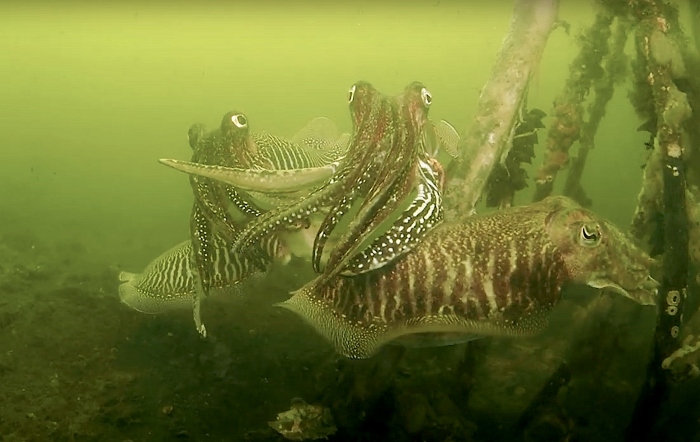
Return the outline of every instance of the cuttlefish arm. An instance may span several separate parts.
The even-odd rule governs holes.
[[[323,184],[330,179],[338,165],[334,163],[318,167],[283,170],[255,169],[246,169],[212,165],[199,164],[194,162],[171,159],[159,159],[160,163],[182,172],[216,180],[246,191],[271,192],[279,193],[299,191]]]

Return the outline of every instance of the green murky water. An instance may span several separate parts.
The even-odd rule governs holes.
[[[138,270],[163,251],[187,237],[192,195],[185,176],[157,164],[158,157],[188,158],[187,129],[196,121],[215,127],[224,113],[237,108],[248,115],[252,129],[290,136],[314,116],[328,116],[346,131],[351,128],[345,99],[349,85],[365,79],[392,95],[414,80],[422,81],[434,95],[431,117],[445,118],[464,131],[474,113],[481,88],[488,78],[511,18],[512,1],[438,0],[395,2],[358,1],[150,2],[8,1],[0,2],[0,252],[0,441],[34,441],[279,440],[265,425],[295,397],[318,397],[315,388],[335,375],[333,369],[319,370],[334,358],[329,346],[291,315],[269,308],[308,276],[306,267],[296,265],[279,273],[274,282],[257,282],[252,300],[205,309],[214,338],[204,342],[196,336],[188,312],[155,318],[130,311],[116,299],[116,269]],[[446,393],[455,379],[441,369],[460,359],[446,350],[423,350],[406,358],[395,405],[384,410],[393,418],[380,424],[392,429],[396,440],[470,440],[488,440],[498,434],[500,415],[517,416],[557,365],[557,335],[521,348],[494,342],[470,405],[472,413],[458,419],[460,403]],[[617,341],[593,340],[578,362],[580,380],[568,405],[572,419],[595,421],[582,440],[610,440],[619,437],[641,382],[653,319],[621,300],[602,302],[617,313],[594,315],[593,326]],[[635,209],[647,134],[635,131],[640,122],[628,104],[628,85],[617,90],[599,130],[582,182],[597,212],[626,227]],[[549,112],[567,77],[569,63],[577,53],[574,36],[593,21],[594,11],[587,2],[563,0],[559,17],[572,25],[571,36],[559,29],[552,34],[530,92],[529,105]],[[624,385],[602,386],[614,377],[626,379]],[[423,432],[427,422],[439,422],[434,433]],[[532,186],[517,198],[529,202]]]

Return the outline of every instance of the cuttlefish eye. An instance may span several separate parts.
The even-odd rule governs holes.
[[[356,89],[356,85],[354,85],[349,89],[348,96],[348,103],[352,103],[354,99]]]
[[[239,128],[243,128],[247,127],[247,120],[245,116],[241,114],[236,114],[232,116],[231,115],[231,120],[234,125]]]
[[[593,225],[593,226],[585,224],[581,226],[580,233],[580,241],[582,245],[587,246],[595,246],[600,243],[601,235],[600,227],[597,225]]]
[[[430,92],[425,88],[424,87],[421,91],[421,97],[423,102],[426,107],[430,106],[432,102],[432,96]]]

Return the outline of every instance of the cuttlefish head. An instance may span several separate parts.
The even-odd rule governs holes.
[[[224,165],[243,168],[250,167],[254,164],[255,158],[259,153],[258,147],[251,137],[249,128],[248,119],[243,113],[236,111],[232,111],[225,114],[220,125],[221,147],[227,159],[219,165]]]
[[[428,110],[432,102],[432,95],[420,82],[414,82],[408,85],[400,95],[392,96],[383,94],[366,81],[356,82],[350,89],[348,95],[349,108],[353,125],[353,137],[350,148],[354,148],[356,154],[367,154],[367,150],[371,149],[375,153],[381,153],[384,149],[388,149],[400,141],[395,137],[404,137],[402,145],[411,146],[413,140],[422,135],[428,121]],[[383,155],[375,155],[373,159],[381,161]]]
[[[548,216],[547,225],[548,233],[560,253],[573,280],[593,287],[611,290],[631,299],[642,305],[656,305],[656,297],[659,283],[650,276],[659,263],[651,258],[628,237],[612,223],[598,216],[565,197],[550,197],[551,202],[560,206]]]
[[[202,135],[201,125],[195,125],[190,128],[189,141],[194,151],[191,162],[172,159],[159,159],[160,163],[193,176],[207,178],[247,191],[279,193],[289,193],[308,189],[323,183],[332,175],[338,163],[330,163],[322,166],[297,169],[269,169],[269,153],[261,150],[256,140],[260,140],[259,136],[251,134],[247,117],[242,112],[232,111],[224,115],[218,131],[206,137]]]
[[[430,128],[431,136],[434,136],[432,125],[428,119],[428,112],[433,100],[432,94],[419,82],[413,82],[406,87],[403,93],[398,98],[400,118],[399,121],[404,123],[401,129],[411,139],[419,139],[425,135]],[[425,148],[425,139],[422,139],[423,144],[420,145]]]
[[[422,140],[423,127],[428,120],[428,110],[433,98],[420,82],[410,83],[400,95],[392,96],[382,94],[368,82],[361,81],[352,85],[348,93],[349,109],[353,126],[353,132],[348,152],[339,170],[322,192],[321,197],[329,207],[329,211],[319,232],[313,251],[313,264],[316,271],[320,272],[325,241],[333,232],[343,214],[348,213],[353,205],[358,204],[359,208],[356,215],[339,239],[333,251],[329,254],[323,278],[319,284],[325,283],[342,269],[358,251],[358,247],[376,233],[378,227],[389,218],[403,201],[418,184],[418,169],[424,152]]]

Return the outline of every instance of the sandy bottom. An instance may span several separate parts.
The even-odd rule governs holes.
[[[296,398],[336,407],[352,394],[372,396],[361,383],[349,388],[341,386],[343,368],[353,364],[338,357],[326,343],[293,314],[270,305],[285,298],[287,291],[300,285],[305,269],[300,262],[269,278],[255,282],[243,299],[206,302],[202,313],[211,337],[202,340],[196,333],[188,310],[153,317],[136,312],[118,302],[118,268],[93,260],[80,244],[38,244],[29,238],[0,238],[0,441],[278,441],[286,440],[267,425]],[[330,440],[437,441],[512,440],[511,428],[565,358],[569,361],[571,381],[546,401],[519,436],[525,440],[620,440],[630,417],[644,376],[654,317],[625,300],[603,298],[604,308],[571,304],[557,321],[560,327],[535,340],[482,340],[467,346],[408,349],[384,386],[374,391],[380,396],[364,403],[368,409],[334,411],[339,430]],[[680,407],[691,416],[697,416],[700,387],[695,383],[695,403]],[[347,427],[343,413],[363,421],[361,427]],[[574,326],[588,321],[585,336]],[[576,351],[567,350],[570,341],[576,341]],[[684,418],[684,425],[700,425]]]

